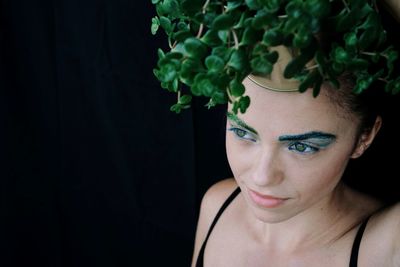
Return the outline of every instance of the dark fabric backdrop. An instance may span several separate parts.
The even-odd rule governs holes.
[[[178,116],[168,111],[176,96],[162,90],[152,74],[158,47],[166,48],[166,39],[161,33],[155,37],[150,34],[151,18],[155,15],[151,1],[113,0],[0,0],[0,154],[1,158],[0,179],[0,266],[189,266],[192,254],[194,234],[201,196],[212,183],[231,175],[224,151],[224,106],[210,111],[203,107],[205,101],[196,99],[193,108]],[[354,163],[354,168],[349,171],[350,183],[357,187],[393,201],[398,195],[393,172],[386,166],[396,166],[397,157],[388,157],[388,145],[375,150],[383,162],[372,162],[368,157]],[[391,138],[391,149],[395,149],[396,131],[386,130]],[[378,183],[387,187],[377,188]]]
[[[0,0],[0,75],[1,95],[0,99],[1,153],[3,159],[1,171],[1,218],[0,241],[1,247],[0,266],[189,266],[192,254],[194,235],[200,198],[211,184],[231,175],[225,157],[223,138],[223,107],[211,112],[202,107],[204,103],[198,100],[192,109],[175,116],[169,109],[177,97],[163,90],[153,76],[152,71],[156,64],[157,48],[166,46],[164,35],[152,36],[150,32],[151,19],[155,14],[150,1],[114,0],[35,0]]]

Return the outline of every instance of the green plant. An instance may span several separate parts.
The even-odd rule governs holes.
[[[322,82],[329,82],[336,87],[340,86],[337,78],[345,71],[354,73],[358,82],[354,89],[355,93],[361,93],[377,80],[384,82],[386,91],[395,94],[400,91],[400,78],[393,74],[394,64],[398,57],[398,52],[386,42],[386,33],[381,23],[375,0],[156,0],[152,0],[158,16],[153,18],[151,29],[154,35],[161,26],[167,35],[170,51],[166,52],[158,50],[159,59],[154,72],[162,87],[178,94],[178,102],[170,108],[178,113],[183,109],[190,107],[191,95],[209,97],[208,108],[229,102],[233,103],[233,111],[244,113],[250,104],[250,98],[244,95],[245,91],[242,82],[249,74],[266,75],[270,73],[279,56],[277,52],[270,48],[282,45],[294,49],[298,53],[286,67],[284,73],[285,78],[294,78],[300,81],[299,91],[303,92],[309,88],[313,88],[314,96],[318,96]],[[330,44],[329,49],[322,49],[319,37],[320,32],[336,32],[340,37]],[[384,66],[378,71],[373,71],[371,67],[379,63]],[[304,67],[311,59],[317,64],[311,67]]]

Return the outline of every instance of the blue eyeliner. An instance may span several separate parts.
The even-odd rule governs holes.
[[[312,154],[317,152],[321,149],[324,149],[330,145],[336,140],[336,136],[332,134],[316,131],[306,133],[297,135],[287,135],[281,136],[277,139],[282,142],[290,142],[288,149],[297,152],[301,154]],[[300,150],[299,148],[300,145]]]
[[[316,131],[306,133],[297,135],[284,135],[279,137],[278,140],[282,142],[283,141],[303,141],[313,139],[324,140],[332,142],[332,141],[336,140],[336,136],[332,134]]]
[[[246,131],[248,130],[243,129],[240,127],[235,126],[231,124],[231,128],[227,129],[229,131],[233,132],[236,138],[240,139],[241,140],[246,140],[254,142],[256,142],[258,141],[254,138],[245,138],[245,135],[251,135],[249,136],[254,137],[254,135],[250,132]]]

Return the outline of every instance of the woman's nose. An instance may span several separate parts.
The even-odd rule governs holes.
[[[278,156],[270,151],[264,151],[259,155],[254,163],[252,174],[254,183],[258,186],[262,187],[278,185],[283,181],[284,177],[284,173]]]

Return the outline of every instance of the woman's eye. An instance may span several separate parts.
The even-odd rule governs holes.
[[[292,150],[299,153],[306,154],[311,154],[316,152],[320,150],[317,148],[304,143],[298,142],[294,142],[296,143],[292,143],[289,147],[289,150]]]
[[[233,132],[237,137],[241,139],[248,140],[255,142],[256,142],[255,138],[247,131],[240,128],[233,127],[229,129],[228,130]]]

